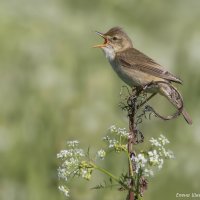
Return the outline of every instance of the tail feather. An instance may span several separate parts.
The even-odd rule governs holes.
[[[183,109],[182,112],[182,114],[184,118],[189,125],[192,125],[192,120],[189,114]]]
[[[161,83],[159,84],[160,88],[160,93],[166,97],[167,97],[168,100],[178,109],[182,109],[182,114],[187,123],[190,125],[192,124],[192,120],[189,114],[184,110],[183,105],[183,99],[181,95],[175,87],[170,84],[165,84]]]

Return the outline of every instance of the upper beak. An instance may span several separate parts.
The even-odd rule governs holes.
[[[104,34],[97,31],[94,31],[103,38],[104,38],[104,43],[102,44],[96,45],[92,47],[96,48],[101,48],[106,46],[108,41],[106,36]]]

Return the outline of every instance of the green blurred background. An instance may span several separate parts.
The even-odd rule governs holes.
[[[83,147],[99,148],[102,143],[101,139],[105,134],[108,127],[113,124],[123,127],[127,127],[126,113],[122,112],[118,106],[120,100],[119,95],[120,89],[123,84],[114,73],[101,51],[90,47],[93,45],[103,41],[95,35],[94,30],[105,32],[110,28],[117,25],[123,27],[134,41],[134,46],[169,68],[171,72],[180,76],[184,81],[184,85],[179,88],[184,97],[186,108],[193,118],[194,124],[188,127],[182,117],[169,122],[163,122],[157,119],[144,122],[141,128],[145,134],[146,139],[164,133],[171,141],[170,147],[176,155],[176,159],[166,163],[163,170],[150,180],[148,191],[145,194],[145,200],[176,199],[176,193],[200,193],[200,130],[199,102],[200,94],[200,28],[199,24],[200,16],[200,0],[153,0],[122,0],[101,0],[97,1],[85,0],[0,0],[0,148],[0,200],[45,200],[64,199],[63,195],[58,191],[57,168],[59,164],[56,158],[56,154],[65,147],[66,140],[77,139],[81,141]],[[91,183],[81,181],[72,183],[73,190],[71,199],[82,200],[102,199],[107,200],[113,199],[118,200],[125,199],[126,193],[108,189],[95,191],[89,189],[103,179],[100,175],[96,173]],[[105,161],[105,166],[116,172],[126,168],[119,158],[111,158]],[[169,106],[167,102],[161,104],[159,95],[152,103],[164,110],[168,110]]]

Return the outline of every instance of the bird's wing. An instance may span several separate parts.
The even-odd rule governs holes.
[[[181,79],[180,79],[172,74],[160,65],[150,58],[141,52],[136,49],[132,48],[116,54],[117,55],[118,61],[123,67],[140,71],[166,80],[175,82],[180,83],[182,83]]]

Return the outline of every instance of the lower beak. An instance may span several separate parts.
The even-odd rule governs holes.
[[[94,48],[101,48],[106,46],[108,41],[105,35],[104,34],[97,31],[94,31],[104,39],[104,43],[102,44],[96,45],[92,47]]]

